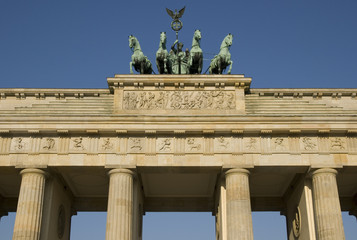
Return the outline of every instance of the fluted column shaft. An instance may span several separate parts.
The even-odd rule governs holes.
[[[43,200],[45,184],[46,172],[38,169],[25,169],[20,172],[22,178],[18,202],[13,236],[13,240],[38,240],[40,237],[43,204]]]
[[[133,232],[132,226],[133,218],[133,179],[134,173],[127,169],[112,169],[108,174],[110,178],[108,202],[107,215],[106,236],[106,240],[132,240]]]
[[[327,168],[323,168],[315,171],[312,174],[313,191],[314,209],[316,225],[317,239],[322,240],[334,240],[338,239],[340,240],[345,239],[340,205],[338,192],[336,178],[337,171],[333,169]]]
[[[253,238],[252,218],[251,213],[250,193],[249,186],[249,171],[245,169],[232,169],[226,172],[226,195],[227,209],[226,207],[227,215],[227,240],[252,240]]]

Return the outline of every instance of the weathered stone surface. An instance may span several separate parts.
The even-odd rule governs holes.
[[[326,240],[341,239],[345,239],[344,234],[340,204],[338,191],[337,187],[336,178],[337,171],[333,169],[327,168],[324,168],[316,170],[312,173],[313,192],[315,215],[316,225],[317,239]]]
[[[22,179],[18,203],[15,222],[13,238],[15,240],[21,240],[25,239],[32,240],[36,240],[40,238],[41,225],[43,204],[43,197],[45,185],[46,172],[38,169],[25,169],[21,171]]]
[[[132,200],[135,207],[132,224],[136,232],[141,228],[140,220],[144,211],[212,211],[217,217],[217,237],[221,240],[226,240],[229,226],[227,213],[233,214],[230,219],[249,218],[249,211],[243,211],[243,215],[237,216],[226,208],[229,201],[233,209],[239,209],[237,204],[225,195],[232,191],[245,196],[244,204],[248,207],[247,193],[250,197],[251,210],[268,211],[285,211],[286,206],[297,204],[300,208],[303,222],[307,217],[310,222],[302,227],[308,226],[309,230],[301,233],[300,237],[313,236],[311,214],[318,214],[317,207],[311,207],[314,200],[310,198],[308,185],[293,193],[289,190],[298,177],[305,181],[311,181],[302,177],[311,169],[327,168],[342,169],[333,184],[338,186],[342,210],[353,212],[356,208],[355,200],[357,155],[357,118],[356,89],[250,89],[251,79],[240,75],[116,75],[108,80],[109,89],[0,89],[0,210],[3,214],[16,210],[17,197],[22,195],[21,178],[17,168],[45,168],[61,180],[67,195],[59,198],[67,199],[66,212],[72,209],[70,215],[78,211],[106,211],[111,198],[107,169],[131,169],[137,173],[139,185],[134,182]],[[227,169],[250,169],[250,186],[247,191],[248,176],[238,173],[239,182],[244,185],[245,193],[230,184],[217,184]],[[130,199],[128,192],[115,193],[117,198]],[[132,185],[129,180],[118,180],[115,184]],[[57,210],[59,202],[52,202],[48,204]],[[132,235],[135,240],[140,240],[140,233]],[[49,227],[43,230],[53,236]],[[332,213],[327,210],[327,214],[338,214],[335,208]],[[319,184],[315,188],[324,191]],[[291,221],[294,213],[289,212]]]

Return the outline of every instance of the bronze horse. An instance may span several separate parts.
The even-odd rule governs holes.
[[[227,73],[228,74],[232,73],[231,72],[233,61],[231,61],[231,55],[229,51],[230,46],[232,45],[233,35],[229,34],[223,40],[221,45],[219,54],[214,57],[211,61],[209,69],[210,74],[222,74],[222,73],[226,68],[226,67],[230,65],[230,67]]]
[[[199,74],[202,72],[203,60],[203,55],[202,50],[200,47],[201,34],[200,30],[195,30],[192,42],[192,47],[190,51],[190,55],[189,66],[190,66],[189,73],[192,74]]]
[[[151,74],[153,70],[152,69],[152,65],[149,59],[144,55],[142,51],[138,40],[132,35],[130,35],[129,38],[129,47],[132,49],[133,53],[132,58],[131,56],[132,61],[130,63],[130,73],[133,73],[132,67],[134,66],[135,70],[141,74]]]
[[[170,59],[169,61],[168,57],[168,52],[166,48],[166,32],[161,32],[160,35],[160,39],[159,48],[156,53],[156,63],[159,75],[160,74],[171,74],[172,72]]]

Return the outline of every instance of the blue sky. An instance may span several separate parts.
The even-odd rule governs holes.
[[[138,38],[144,53],[154,64],[159,42],[159,32],[167,31],[168,47],[175,41],[175,34],[170,28],[171,20],[165,10],[165,6],[171,9],[187,7],[182,19],[184,26],[180,33],[180,39],[186,47],[190,47],[194,30],[199,28],[202,33],[201,47],[204,53],[204,70],[208,68],[209,61],[218,51],[222,40],[229,32],[234,35],[233,44],[231,48],[232,59],[234,63],[232,73],[245,75],[253,78],[252,88],[357,88],[357,0],[292,0],[188,1],[159,0],[143,1],[112,1],[70,0],[50,1],[0,0],[0,88],[22,87],[27,88],[107,88],[106,77],[111,77],[115,74],[128,74],[131,52],[128,46],[128,35],[132,34]],[[167,232],[179,239],[214,239],[214,218],[208,214],[174,215],[166,217],[156,214],[147,214],[144,219],[144,240],[168,239],[166,235],[159,236],[155,226],[159,223],[177,226],[175,234],[168,225]],[[285,227],[284,218],[276,214],[268,215],[254,217],[255,239],[267,239],[259,236],[261,232],[275,234],[281,234],[270,239],[285,239],[285,232],[279,233],[273,226]],[[11,239],[11,235],[5,236],[11,226],[12,217],[3,217],[0,223],[0,239]],[[201,234],[209,234],[192,238],[193,230],[187,230],[181,223],[190,226],[203,223]],[[88,230],[83,230],[71,239],[102,239]],[[92,226],[102,226],[96,233],[104,235],[99,231],[105,230],[105,215],[99,214]],[[73,223],[83,227],[89,219],[84,213],[73,218]],[[357,235],[355,225],[345,229],[348,240]],[[344,224],[357,224],[355,218],[344,216]],[[92,238],[79,235],[88,233]],[[190,234],[185,238],[182,234]]]

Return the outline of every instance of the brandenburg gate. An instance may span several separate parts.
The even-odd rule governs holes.
[[[145,212],[185,211],[212,212],[216,219],[216,240],[253,239],[251,211],[277,211],[286,216],[288,240],[330,239],[334,240],[345,239],[341,211],[347,211],[356,216],[357,188],[357,89],[250,89],[252,79],[241,75],[140,75],[116,75],[107,79],[108,89],[0,89],[0,216],[16,211],[13,239],[42,240],[70,239],[71,216],[79,211],[107,211],[106,240],[142,240],[142,219]]]

